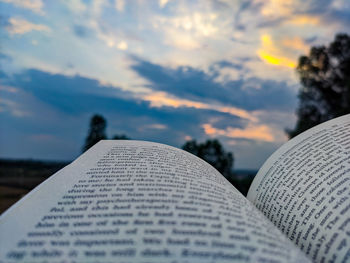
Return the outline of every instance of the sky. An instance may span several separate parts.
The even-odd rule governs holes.
[[[296,118],[295,111],[298,104],[297,94],[300,87],[296,70],[299,56],[308,54],[310,47],[329,44],[339,32],[350,33],[350,1],[346,0],[243,0],[239,1],[217,0],[185,1],[165,0],[98,0],[94,1],[74,0],[0,0],[0,158],[10,158],[54,160],[72,160],[80,155],[88,131],[90,118],[95,114],[102,114],[107,121],[107,135],[124,134],[133,139],[153,141],[180,147],[188,140],[194,139],[198,142],[218,138],[227,151],[234,153],[236,169],[258,169],[269,156],[288,139],[284,130],[295,126]]]

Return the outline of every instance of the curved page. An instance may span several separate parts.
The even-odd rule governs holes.
[[[87,152],[70,165],[57,173],[38,187],[0,217],[0,261],[9,262],[176,262],[307,262],[306,257],[245,198],[235,189],[212,167],[200,159],[184,151],[160,144],[135,141],[102,141]]]
[[[257,206],[268,218],[315,262],[350,262],[350,115],[345,115],[317,126],[301,134],[284,145],[271,156],[259,171],[249,190],[247,198]]]

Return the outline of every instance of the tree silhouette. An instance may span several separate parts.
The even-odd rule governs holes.
[[[182,147],[182,149],[191,153],[206,161],[214,167],[221,173],[226,177],[230,177],[232,174],[234,159],[232,152],[226,152],[218,140],[214,139],[215,140],[208,140],[204,143],[197,144],[196,140],[187,141]]]
[[[83,148],[83,152],[87,150],[99,141],[107,138],[105,131],[106,129],[107,123],[103,116],[96,114],[91,118],[90,122],[90,126],[88,136],[86,137],[85,144]]]
[[[297,115],[298,119],[295,128],[287,131],[290,138],[295,136],[304,131],[318,124],[328,120],[345,114],[350,113],[350,37],[346,34],[337,34],[333,42],[328,47],[322,46],[312,47],[309,56],[300,56],[297,71],[302,86],[299,91],[299,105],[297,111]]]

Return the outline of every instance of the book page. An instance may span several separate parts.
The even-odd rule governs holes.
[[[247,198],[255,204],[268,218],[315,262],[350,262],[350,115],[345,115],[317,126],[301,134],[284,145],[268,159],[258,173],[249,190]]]
[[[303,253],[297,248],[215,169],[202,160],[184,151],[172,147],[154,143],[134,141],[102,141],[96,145],[70,165],[57,173],[38,187],[8,211],[0,217],[0,261],[7,262],[156,262],[308,262]]]

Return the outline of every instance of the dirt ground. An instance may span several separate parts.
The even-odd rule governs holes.
[[[69,163],[57,162],[46,162],[27,160],[0,160],[0,214],[2,213],[26,194],[30,191],[36,186],[52,175],[57,171]]]

